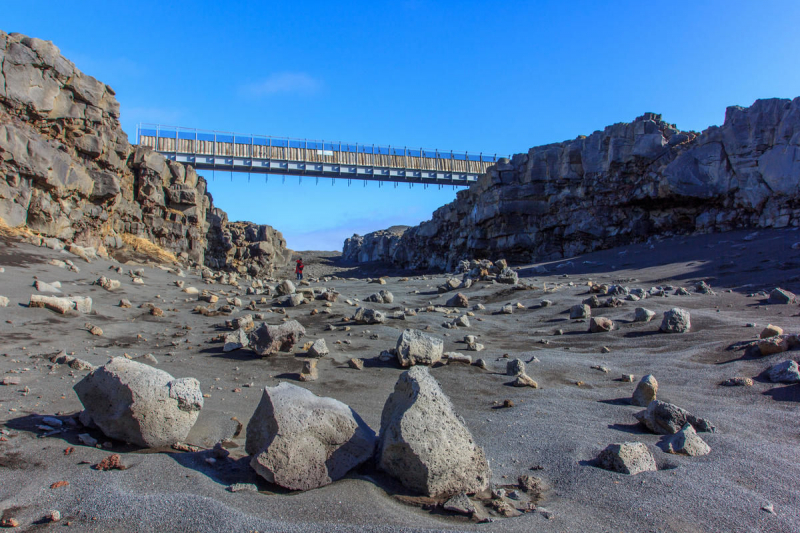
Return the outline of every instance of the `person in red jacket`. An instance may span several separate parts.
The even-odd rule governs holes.
[[[296,269],[295,271],[297,276],[297,280],[302,280],[303,278],[303,273],[304,265],[301,257],[296,262]]]

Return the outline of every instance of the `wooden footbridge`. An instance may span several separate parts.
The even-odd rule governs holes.
[[[215,170],[237,172],[366,180],[384,182],[468,186],[477,181],[490,165],[497,161],[497,155],[476,154],[415,148],[384,146],[240,134],[147,124],[139,124],[137,128],[138,144],[152,148],[172,160],[191,165],[198,170]]]

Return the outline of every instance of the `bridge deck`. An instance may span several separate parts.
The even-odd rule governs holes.
[[[427,183],[465,186],[475,182],[497,159],[496,155],[488,156],[430,150],[281,138],[192,130],[172,127],[140,125],[138,133],[138,144],[152,148],[173,160],[193,165],[200,170],[226,170],[272,174],[281,174],[412,183]]]

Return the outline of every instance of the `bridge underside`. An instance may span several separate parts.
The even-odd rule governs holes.
[[[168,159],[193,166],[197,170],[229,171],[247,173],[350,179],[387,182],[443,185],[468,186],[476,182],[481,174],[476,173],[413,169],[364,165],[344,165],[340,164],[283,160],[246,158],[240,157],[203,155],[158,151]]]

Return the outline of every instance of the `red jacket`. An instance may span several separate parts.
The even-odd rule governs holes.
[[[296,273],[301,273],[303,272],[304,264],[302,263],[303,262],[299,260],[295,262],[297,263],[296,267]]]

